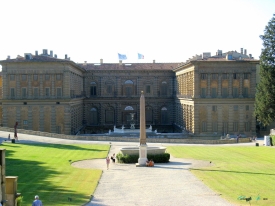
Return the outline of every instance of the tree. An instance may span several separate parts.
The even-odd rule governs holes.
[[[275,120],[275,14],[273,14],[273,18],[269,21],[267,26],[265,27],[264,34],[259,37],[263,40],[263,48],[260,57],[260,81],[258,85],[257,84],[257,89],[255,101],[255,115],[258,121],[260,121],[264,126],[268,125]]]

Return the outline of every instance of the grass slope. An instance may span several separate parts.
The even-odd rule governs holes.
[[[194,168],[190,170],[194,174],[213,190],[222,195],[222,197],[238,205],[275,205],[275,148],[271,147],[231,147],[227,146],[223,147],[217,146],[206,147],[196,146],[192,147],[188,146],[172,146],[167,149],[174,157],[192,159],[211,161],[214,166],[196,169]],[[238,200],[240,196],[252,197],[250,203],[245,200]],[[260,197],[259,201],[256,197]]]
[[[101,170],[81,169],[70,166],[70,163],[76,161],[86,159],[105,158],[109,150],[109,145],[100,145],[78,144],[70,145],[48,144],[16,144],[4,143],[1,147],[6,149],[6,176],[18,176],[18,191],[23,195],[23,205],[29,205],[33,200],[35,194],[39,195],[44,205],[53,205],[57,206],[62,205],[81,205],[88,201],[91,195],[94,191],[97,185],[102,172]],[[68,197],[72,198],[71,202],[68,201]]]

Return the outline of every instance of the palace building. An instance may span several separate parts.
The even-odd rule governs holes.
[[[220,50],[213,56],[209,53],[194,56],[186,62],[172,63],[158,63],[154,61],[150,63],[103,63],[102,59],[97,63],[87,63],[77,64],[69,59],[66,54],[65,59],[59,59],[51,51],[43,50],[43,54],[33,54],[27,53],[14,59],[9,58],[1,61],[2,71],[0,82],[2,86],[0,114],[1,125],[5,127],[13,127],[18,122],[18,128],[31,130],[65,134],[88,133],[105,133],[115,127],[128,127],[133,120],[139,128],[139,100],[141,91],[144,91],[146,102],[146,125],[151,126],[161,132],[181,132],[191,134],[196,136],[234,134],[240,133],[248,135],[256,134],[256,119],[253,115],[257,76],[257,72],[259,61],[246,54],[246,50],[240,52],[232,51],[224,53]]]

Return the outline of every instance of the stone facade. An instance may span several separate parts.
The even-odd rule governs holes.
[[[0,81],[2,88],[2,104],[0,108],[1,117],[0,121],[4,127],[14,127],[15,121],[19,123],[18,128],[46,132],[66,134],[75,134],[85,125],[87,133],[104,132],[115,125],[128,127],[131,120],[138,128],[139,122],[139,99],[142,90],[146,99],[146,125],[160,128],[164,130],[165,126],[172,126],[179,131],[196,135],[218,135],[243,133],[248,135],[255,133],[255,117],[253,117],[256,82],[256,68],[259,62],[248,56],[237,52],[220,53],[215,56],[197,56],[185,63],[139,63],[125,64],[121,62],[112,64],[107,63],[94,64],[88,63],[76,64],[68,59],[58,59],[48,55],[47,51],[41,55],[26,54],[22,57],[0,61],[2,68],[2,74]]]

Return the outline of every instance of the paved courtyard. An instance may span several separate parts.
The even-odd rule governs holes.
[[[73,163],[74,167],[103,169],[103,173],[96,190],[92,199],[86,206],[121,205],[153,205],[157,206],[168,205],[205,206],[227,206],[232,205],[222,198],[222,194],[217,194],[209,188],[200,180],[195,177],[189,170],[189,168],[196,168],[208,166],[210,167],[212,163],[205,161],[198,161],[186,159],[180,159],[171,157],[170,162],[166,164],[155,164],[155,167],[137,167],[133,164],[119,164],[111,162],[109,171],[106,167],[105,159],[91,160],[86,160]],[[81,140],[68,140],[24,134],[18,134],[20,142],[24,143],[31,142],[66,144],[82,143],[91,144],[110,144],[110,142],[80,141]],[[138,146],[138,143],[124,142],[111,142],[111,148],[109,152],[109,156],[118,152],[121,147],[130,146]],[[4,132],[0,131],[0,141],[7,139],[9,132]],[[169,144],[151,143],[147,146],[166,146]],[[246,145],[248,146],[255,145],[255,143],[247,143],[245,144],[234,144],[234,146]]]

